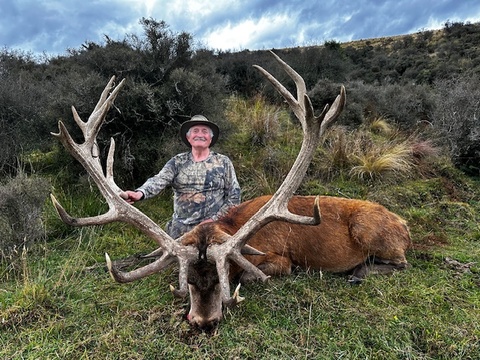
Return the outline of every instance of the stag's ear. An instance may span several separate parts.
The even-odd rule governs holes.
[[[248,245],[245,245],[241,250],[241,254],[244,255],[254,255],[265,256],[266,254],[262,252],[261,252],[254,248]]]

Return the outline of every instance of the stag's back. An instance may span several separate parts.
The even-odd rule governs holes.
[[[268,255],[247,258],[258,266],[273,259],[277,261],[282,257],[290,260],[293,265],[310,268],[336,272],[347,271],[364,262],[366,258],[373,256],[389,260],[393,263],[406,263],[405,252],[411,245],[409,230],[404,220],[381,205],[367,201],[325,196],[320,196],[320,205],[322,220],[320,224],[315,226],[293,224],[279,221],[275,221],[267,225],[255,234],[247,243]],[[263,196],[243,203],[231,211],[222,221],[228,232],[232,233],[269,200],[270,196]],[[290,200],[288,208],[292,212],[300,215],[313,216],[315,196],[295,196]]]

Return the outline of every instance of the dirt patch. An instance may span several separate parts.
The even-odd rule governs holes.
[[[443,235],[430,234],[425,236],[419,240],[414,242],[413,245],[413,249],[416,250],[431,250],[435,248],[442,247],[448,245],[448,239]]]

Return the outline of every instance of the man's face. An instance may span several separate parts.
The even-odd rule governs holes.
[[[189,130],[186,135],[186,137],[192,148],[207,148],[210,146],[212,139],[212,133],[211,129],[207,126],[203,125],[193,125]]]

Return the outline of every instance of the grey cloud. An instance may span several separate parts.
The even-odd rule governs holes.
[[[289,23],[280,29],[263,29],[261,33],[254,34],[248,46],[249,50],[298,46],[332,40],[342,41],[406,34],[423,29],[431,23],[443,24],[447,21],[464,21],[468,19],[480,19],[480,2],[473,0],[383,0],[288,0],[242,0],[233,2],[228,8],[214,12],[203,18],[196,16],[190,19],[188,14],[182,12],[173,14],[169,9],[169,2],[165,0],[158,0],[153,7],[154,11],[150,14],[143,13],[135,8],[132,2],[113,0],[82,2],[75,0],[0,0],[0,47],[17,48],[38,53],[45,51],[54,54],[62,53],[68,48],[79,48],[85,41],[102,42],[105,34],[114,39],[122,39],[127,35],[124,31],[133,27],[141,31],[138,21],[142,17],[152,17],[158,21],[164,20],[174,32],[185,31],[193,35],[196,41],[202,42],[207,34],[235,25],[247,19],[258,22],[263,17],[272,17],[278,14],[285,14],[290,19],[297,20],[293,25]],[[230,44],[230,49],[240,49],[240,44]],[[51,5],[56,3],[61,8],[56,8]]]
[[[62,53],[69,48],[76,48],[86,41],[100,41],[98,31],[109,22],[125,23],[131,21],[132,11],[121,3],[113,6],[112,2],[95,2],[87,6],[77,1],[60,1],[60,8],[49,7],[48,3],[36,1],[12,2],[7,0],[0,9],[3,17],[8,19],[8,26],[4,25],[0,27],[3,31],[0,35],[0,44],[13,48],[28,44],[32,47],[28,50],[38,53],[45,52],[56,53]]]

